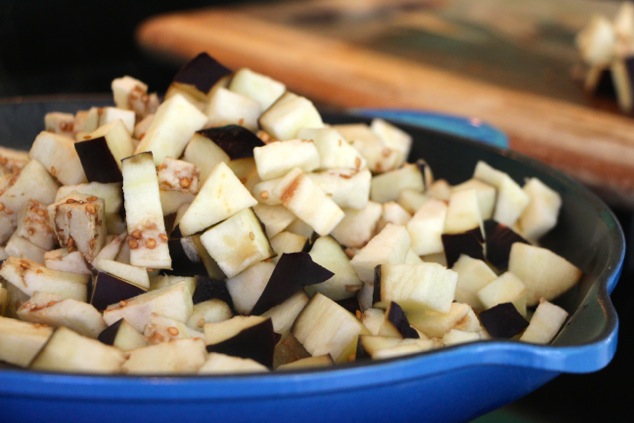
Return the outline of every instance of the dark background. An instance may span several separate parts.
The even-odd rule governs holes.
[[[82,93],[109,93],[112,79],[127,74],[148,83],[151,91],[164,92],[177,68],[147,55],[136,46],[134,40],[135,27],[146,17],[178,9],[242,3],[234,1],[180,1],[177,6],[169,1],[138,2],[113,0],[107,2],[23,0],[1,0],[0,5],[0,98]],[[630,421],[633,413],[632,398],[626,387],[632,374],[634,354],[631,341],[627,339],[634,331],[634,296],[631,285],[634,274],[634,254],[628,249],[623,275],[612,296],[620,318],[619,344],[615,358],[604,370],[588,375],[562,375],[534,393],[504,409],[483,417],[480,421],[595,421]],[[634,239],[633,215],[631,211],[615,210],[623,226],[629,246]]]

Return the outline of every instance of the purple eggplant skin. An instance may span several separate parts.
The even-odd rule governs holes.
[[[412,338],[416,339],[421,338],[419,334],[410,324],[405,313],[401,307],[395,302],[391,302],[387,310],[387,317],[389,321],[398,331],[404,338]]]
[[[182,276],[194,276],[207,273],[203,260],[198,253],[195,245],[190,237],[184,237],[182,238],[172,238],[168,240],[168,246],[172,260],[172,269],[171,269],[165,273]]]
[[[507,268],[512,245],[516,242],[520,242],[530,244],[527,240],[509,227],[494,220],[490,219],[484,222],[485,239],[486,249],[486,260],[498,269],[503,270]]]
[[[459,258],[462,253],[476,259],[484,259],[484,238],[479,226],[462,233],[454,234],[442,234],[441,236],[445,253],[445,256],[448,268],[451,268]]]
[[[172,82],[190,85],[194,87],[203,93],[207,94],[217,82],[224,77],[231,74],[232,71],[204,52],[199,54],[178,70],[174,77]]]
[[[105,272],[97,271],[96,275],[93,276],[92,291],[90,295],[91,300],[90,302],[97,310],[101,311],[105,309],[108,305],[115,304],[146,292],[145,290],[111,274]]]
[[[196,275],[196,285],[192,299],[194,304],[195,304],[212,299],[216,299],[224,301],[230,308],[234,314],[236,313],[231,296],[227,288],[226,281],[211,278],[205,275]]]
[[[320,265],[314,262],[309,254],[304,252],[297,252],[295,253],[285,253],[280,257],[264,290],[251,311],[251,315],[258,315],[263,313],[272,307],[280,304],[297,292],[301,290],[305,286],[320,283],[325,281],[332,277],[334,273]]]
[[[268,318],[257,324],[244,329],[232,337],[216,344],[211,344],[206,347],[208,352],[216,352],[239,357],[252,359],[269,368],[273,368],[273,363],[275,346],[280,337],[274,332],[273,327],[272,320]]]
[[[99,137],[91,139],[75,142],[74,146],[79,158],[88,182],[111,183],[119,183],[123,180],[121,171],[117,162],[108,146],[105,137]]]
[[[107,345],[113,345],[117,335],[119,329],[124,319],[120,319],[107,327],[98,335],[97,339],[101,342]]]
[[[231,124],[225,126],[208,128],[198,131],[197,133],[211,140],[216,144],[233,160],[244,158],[249,158],[253,157],[253,149],[257,147],[264,146],[264,142],[254,133],[248,129],[239,125]]]
[[[499,304],[479,313],[480,322],[487,332],[494,338],[509,339],[520,334],[525,330],[529,323],[519,312],[511,302]]]

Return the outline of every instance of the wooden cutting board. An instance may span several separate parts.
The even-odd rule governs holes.
[[[231,68],[249,67],[286,83],[289,89],[306,96],[318,103],[347,108],[380,107],[434,111],[482,119],[507,133],[511,148],[547,163],[567,173],[596,191],[610,204],[619,208],[634,209],[634,119],[617,111],[612,98],[604,101],[587,96],[573,76],[576,53],[570,34],[600,9],[591,1],[593,8],[550,11],[550,17],[557,12],[559,29],[548,37],[540,36],[537,23],[544,23],[544,16],[532,16],[533,27],[522,27],[522,14],[498,11],[498,19],[489,13],[480,27],[460,18],[446,19],[447,4],[452,3],[456,14],[460,12],[453,2],[428,2],[422,13],[411,1],[397,1],[389,7],[379,1],[351,2],[358,7],[346,6],[348,15],[342,18],[340,2],[314,0],[322,7],[300,7],[293,3],[242,8],[210,8],[155,16],[138,27],[138,43],[149,52],[180,65],[203,50]],[[497,38],[497,44],[487,44],[484,29]],[[481,4],[498,7],[512,2],[487,1]],[[507,26],[495,23],[507,17]],[[385,35],[393,37],[391,50]],[[390,32],[376,22],[392,26]],[[427,38],[419,40],[422,32]],[[579,0],[574,5],[587,3]]]

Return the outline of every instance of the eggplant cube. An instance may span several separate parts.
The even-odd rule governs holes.
[[[523,189],[530,199],[529,203],[520,216],[517,222],[517,227],[520,234],[528,240],[535,241],[542,237],[556,225],[562,202],[561,195],[536,178],[529,178],[525,184]]]
[[[216,352],[207,353],[207,359],[197,372],[200,374],[232,374],[245,372],[249,373],[260,372],[268,372],[269,368],[255,360],[250,358],[244,358]]]
[[[379,203],[368,201],[364,208],[358,209],[343,209],[344,213],[344,217],[336,227],[331,231],[330,235],[343,245],[354,248],[360,248],[367,244],[376,232],[377,225],[382,213],[382,208]]]
[[[293,212],[296,216],[309,225],[320,235],[328,235],[344,217],[344,213],[339,206],[320,189],[305,172],[298,168],[295,168],[287,173],[274,188],[274,195],[280,198],[283,205]]]
[[[67,248],[69,252],[80,251],[90,262],[104,246],[106,241],[107,229],[105,219],[105,205],[103,199],[91,195],[74,193],[48,206],[48,212],[60,245]]]
[[[400,192],[405,189],[411,189],[419,192],[423,192],[425,188],[424,177],[420,167],[415,163],[407,163],[396,169],[385,172],[377,175],[372,178],[370,196],[371,200],[384,203],[384,202],[397,200]]]
[[[324,171],[308,173],[312,180],[341,208],[363,209],[368,203],[372,176],[368,168],[358,170],[354,169],[329,169]]]
[[[527,193],[506,173],[498,170],[492,167],[483,161],[479,161],[476,165],[474,172],[474,177],[492,185],[496,187],[497,191],[497,196],[493,219],[508,226],[513,226],[528,204],[530,199]]]
[[[477,292],[489,283],[497,278],[496,274],[486,262],[480,259],[476,259],[463,254],[459,258],[454,264],[451,269],[458,273],[458,279],[455,296],[456,301],[469,304],[473,308],[478,311],[482,310],[485,308],[478,297]]]
[[[489,283],[477,291],[478,298],[486,310],[498,304],[507,302],[511,302],[523,316],[527,316],[526,299],[527,291],[525,286],[519,278],[510,272],[505,272]]]
[[[207,230],[201,235],[200,240],[209,254],[217,263],[227,277],[233,277],[251,265],[273,256],[273,251],[260,223],[252,210],[249,207]]]
[[[127,359],[122,365],[122,372],[129,374],[189,374],[196,373],[204,363],[207,357],[204,341],[200,338],[187,338],[183,339],[176,339],[131,350],[127,352]]]
[[[292,139],[283,141],[273,142],[260,147],[254,147],[253,152],[258,174],[262,180],[272,179],[283,176],[295,167],[299,168],[306,172],[310,172],[318,168],[320,163],[319,153],[315,145],[312,141],[299,139]]]
[[[370,122],[370,128],[383,142],[387,147],[397,152],[399,157],[395,165],[399,167],[404,164],[408,157],[410,152],[413,139],[408,133],[383,119],[375,118]]]
[[[229,90],[250,98],[258,102],[261,110],[267,110],[286,90],[286,86],[282,83],[267,76],[254,71],[248,68],[241,68],[234,73],[229,84]]]
[[[122,210],[123,200],[122,187],[122,183],[108,183],[90,182],[90,183],[74,185],[65,185],[60,187],[57,192],[55,199],[57,201],[72,194],[75,191],[79,193],[86,194],[98,197],[104,199],[104,205],[106,224],[109,234],[119,234],[125,231],[125,223],[123,219]]]
[[[68,137],[73,138],[75,134],[74,125],[75,127],[75,117],[72,113],[56,112],[50,112],[45,114],[44,121],[45,129],[46,131],[64,135]]]
[[[129,76],[124,76],[119,78],[114,79],[111,84],[111,89],[113,93],[113,99],[116,107],[122,109],[128,109],[134,111],[137,119],[141,119],[155,112],[158,107],[159,103],[158,97],[154,94],[148,94],[148,85],[139,80]]]
[[[53,176],[62,184],[76,184],[86,182],[86,177],[80,160],[75,148],[75,139],[66,136],[45,131],[41,131],[36,137],[29,152],[30,158],[38,160],[49,172]]]
[[[17,225],[18,215],[20,211],[27,203],[31,199],[39,201],[43,204],[47,205],[53,202],[55,198],[55,194],[58,188],[58,184],[39,161],[35,160],[30,160],[22,170],[17,178],[8,186],[4,188],[0,194],[0,243],[4,243],[13,233]]]
[[[522,333],[527,327],[529,323],[521,314],[512,303],[508,302],[496,305],[486,310],[482,311],[479,315],[480,320],[483,326],[491,337],[496,338],[502,338],[509,339]]]
[[[228,166],[225,162],[219,162],[204,182],[193,202],[182,216],[179,222],[179,226],[183,236],[188,236],[207,228],[257,204],[256,200]]]
[[[108,306],[103,313],[103,317],[106,324],[110,325],[124,317],[137,331],[142,332],[147,324],[150,320],[152,313],[154,313],[173,318],[182,322],[186,322],[189,318],[192,312],[193,307],[192,294],[191,290],[186,283],[182,282],[156,289],[121,302]]]
[[[341,124],[333,126],[344,138],[348,142],[356,149],[366,162],[369,169],[376,174],[399,168],[403,158],[402,153],[387,146],[381,138],[366,123],[352,123],[350,124]]]
[[[123,352],[114,347],[106,345],[95,339],[83,336],[66,327],[62,326],[56,329],[42,349],[31,362],[30,368],[34,370],[71,372],[80,373],[102,373],[111,374],[120,372],[121,366],[125,359]]]
[[[98,340],[107,345],[111,345],[123,351],[127,351],[146,346],[148,344],[143,334],[138,331],[124,319],[120,319],[120,320],[107,327],[98,336]]]
[[[19,213],[17,227],[14,235],[22,237],[44,250],[50,250],[55,246],[57,241],[49,218],[47,207],[37,200],[29,200]]]
[[[330,236],[319,237],[313,244],[309,253],[314,261],[335,274],[332,277],[323,282],[306,286],[306,291],[310,294],[318,291],[336,301],[352,297],[360,290],[363,283],[359,278],[350,263],[350,260],[340,245]]]
[[[203,108],[208,118],[209,125],[214,126],[222,126],[232,124],[238,124],[250,130],[256,131],[258,127],[257,120],[261,113],[261,107],[257,101],[244,95],[229,90],[223,87],[219,87],[212,91],[207,102]]]
[[[298,133],[298,138],[312,140],[318,150],[320,158],[320,169],[350,169],[359,170],[366,167],[366,161],[356,149],[346,141],[342,135],[334,128],[329,126],[318,128],[303,128]]]
[[[517,276],[525,285],[527,289],[527,306],[536,306],[542,298],[550,301],[567,291],[578,283],[582,275],[582,271],[576,266],[556,253],[545,248],[518,242],[511,247],[508,270]]]
[[[27,367],[33,358],[46,342],[52,333],[53,329],[46,325],[31,323],[7,317],[0,316],[0,361],[6,362],[21,367]]]
[[[28,296],[32,295],[37,291],[52,293],[58,294],[64,298],[72,298],[81,301],[86,301],[87,297],[89,276],[88,275],[55,270],[50,269],[38,263],[31,260],[12,257],[8,257],[2,264],[0,268],[0,277]]]
[[[330,355],[336,363],[351,361],[354,357],[359,335],[369,334],[369,332],[357,317],[335,302],[322,294],[316,292],[297,318],[291,332],[310,354],[314,356],[326,354]]]
[[[89,303],[69,298],[63,298],[56,294],[41,292],[36,292],[28,301],[21,305],[17,312],[17,316],[22,320],[31,322],[44,324],[55,327],[64,326],[84,336],[95,338],[107,327],[99,311]]]
[[[130,263],[137,266],[153,268],[171,268],[171,262],[161,204],[157,173],[151,153],[146,152],[130,156],[122,161],[124,202],[129,239],[128,244],[130,248]]]
[[[199,181],[205,181],[212,170],[219,162],[223,162],[228,163],[231,159],[229,155],[217,144],[213,140],[206,136],[204,130],[195,133],[185,148],[183,155],[184,160],[196,166],[199,172]]]
[[[86,136],[74,146],[81,161],[85,173],[89,181],[102,183],[121,182],[122,178],[121,173],[121,160],[133,154],[134,147],[131,136],[131,131],[120,120],[116,120],[107,124],[101,126],[96,130]]]
[[[379,291],[381,303],[396,302],[406,311],[418,308],[423,308],[445,313],[449,311],[454,300],[457,281],[458,277],[457,273],[437,263],[423,262],[416,264],[381,264],[380,269],[380,280]],[[375,282],[375,291],[378,286]]]
[[[182,96],[177,94],[162,103],[159,107],[145,135],[135,150],[135,154],[151,151],[156,165],[160,164],[166,157],[180,157],[188,142],[196,131],[200,130],[207,122],[207,117],[195,106],[190,103]]]
[[[565,322],[568,316],[568,312],[562,308],[546,300],[541,300],[531,318],[528,326],[520,337],[520,341],[541,344],[547,344],[551,342],[557,334]]]
[[[427,255],[444,252],[444,248],[441,236],[444,229],[447,210],[447,206],[445,202],[431,198],[429,198],[422,204],[407,223],[406,226],[411,238],[411,246],[413,251],[418,255]]]
[[[309,99],[288,91],[278,98],[279,99],[260,115],[259,122],[260,127],[276,140],[288,140],[297,138],[300,130],[304,128],[318,128],[325,127],[321,115],[314,105]]]
[[[374,273],[376,265],[387,263],[404,263],[405,259],[410,248],[410,237],[408,231],[402,226],[398,225],[388,224],[361,249],[357,253],[349,262],[361,280],[368,284],[374,283]]]

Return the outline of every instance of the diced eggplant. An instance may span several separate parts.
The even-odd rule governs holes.
[[[232,298],[227,288],[227,282],[223,279],[214,279],[204,275],[196,275],[195,278],[196,283],[192,298],[194,305],[195,305],[201,302],[213,299],[217,299],[222,301],[228,305],[231,310],[233,310]]]
[[[477,291],[498,277],[487,263],[480,259],[476,259],[467,255],[462,254],[454,264],[451,269],[458,273],[458,280],[456,288],[455,299],[457,302],[469,304],[473,308],[478,311],[485,309],[477,295]]]
[[[484,253],[485,243],[480,226],[462,233],[457,233],[451,234],[443,233],[441,237],[446,260],[447,267],[452,267],[461,255],[467,255],[476,259],[485,259]]]
[[[320,293],[315,293],[309,302],[297,318],[291,332],[310,354],[314,356],[329,354],[337,364],[353,360],[357,349],[358,336],[369,333],[358,318],[336,303]]]
[[[108,306],[113,305],[145,293],[147,290],[123,278],[101,271],[97,271],[97,274],[93,277],[92,294],[89,302],[100,311],[105,310]]]
[[[513,304],[509,302],[507,303],[502,303],[479,313],[479,318],[483,326],[489,334],[494,338],[501,338],[508,339],[516,336],[522,333],[527,327],[529,323],[521,314]]]
[[[31,323],[0,315],[0,361],[21,367],[27,367],[31,361],[47,341],[53,330],[50,326],[39,324]]]
[[[108,306],[103,313],[103,317],[107,325],[109,325],[124,317],[133,327],[139,331],[143,331],[152,313],[160,314],[169,317],[185,322],[191,315],[193,306],[192,297],[192,293],[185,283],[178,283],[161,288],[149,291],[145,293],[121,302]]]
[[[221,85],[213,90],[204,106],[204,112],[208,119],[208,126],[240,125],[251,131],[256,131],[258,128],[258,119],[261,115],[262,111],[258,102],[248,97],[229,90]]]
[[[375,283],[374,300],[386,305],[392,301],[397,303],[406,311],[422,308],[442,312],[448,312],[454,299],[458,275],[453,271],[439,264],[426,262],[415,264],[383,264],[379,266],[378,279]]]
[[[162,103],[159,107],[146,133],[136,148],[134,153],[152,152],[155,165],[159,165],[167,157],[180,157],[188,142],[197,130],[202,129],[207,122],[207,117],[199,110],[182,96],[177,94]]]
[[[143,152],[122,160],[124,202],[128,235],[129,235],[128,244],[130,248],[130,263],[138,266],[158,269],[171,268],[171,262],[160,199],[157,174],[152,153]]]
[[[282,365],[290,363],[304,358],[311,357],[311,355],[291,333],[287,333],[281,337],[275,347],[274,354],[273,368],[277,368]]]
[[[477,291],[477,296],[486,310],[498,304],[502,303],[511,302],[523,316],[527,317],[527,309],[526,305],[527,293],[526,287],[520,279],[512,273],[507,271]]]
[[[330,236],[320,237],[312,244],[309,254],[313,261],[332,272],[333,276],[320,283],[312,284],[305,286],[306,292],[310,295],[315,292],[319,292],[336,301],[354,297],[357,291],[360,290],[363,283],[359,278],[351,264],[349,259],[340,245]]]
[[[87,301],[89,275],[73,273],[49,269],[42,265],[27,259],[22,259],[14,257],[8,257],[2,264],[0,268],[0,276],[10,284],[17,288],[25,294],[31,296],[37,291],[58,294],[65,298],[72,298],[81,301]]]
[[[286,86],[282,82],[275,80],[270,77],[247,68],[239,68],[233,75],[229,84],[228,88],[232,91],[248,97],[258,102],[262,111],[269,108],[279,97],[283,95],[286,90]]]
[[[21,320],[44,324],[55,327],[64,326],[84,336],[95,338],[107,327],[99,311],[93,306],[85,302],[69,298],[64,298],[56,294],[41,292],[36,292],[28,301],[21,305],[16,314]]]
[[[268,372],[271,369],[254,360],[249,358],[245,358],[214,352],[207,354],[207,359],[200,368],[198,372],[200,374],[225,374]]]
[[[179,222],[180,230],[184,236],[192,235],[253,206],[257,204],[257,200],[254,198],[229,167],[223,162],[219,162],[204,182],[192,203],[183,214]]]
[[[277,340],[273,327],[272,322],[270,318],[262,318],[255,323],[242,328],[238,331],[218,342],[209,343],[208,337],[207,351],[221,353],[254,360],[268,368],[273,368],[273,363],[274,351]],[[205,332],[207,335],[207,327],[211,324],[205,325]],[[222,322],[218,324],[222,325]]]
[[[11,177],[12,182],[9,186],[5,187],[0,194],[0,243],[6,242],[10,237],[17,226],[17,221],[19,213],[29,200],[35,200],[45,205],[52,203],[55,199],[56,192],[59,186],[55,179],[51,176],[43,165],[37,160],[29,160],[14,181]]]
[[[200,338],[186,338],[184,339],[176,339],[158,344],[154,344],[134,349],[126,352],[127,358],[122,365],[122,372],[128,374],[153,374],[157,375],[176,374],[192,374],[197,373],[204,363],[207,357],[204,341]]]
[[[97,339],[101,342],[107,345],[111,345],[123,351],[127,351],[143,347],[147,345],[147,341],[143,334],[137,330],[124,319],[120,319],[106,328],[98,335]]]
[[[497,268],[503,270],[508,267],[508,262],[512,245],[516,242],[529,243],[529,242],[512,229],[505,225],[493,220],[486,220],[484,223],[486,260]]]
[[[228,156],[232,160],[249,157],[253,157],[254,152],[254,148],[264,146],[264,143],[253,132],[242,126],[233,124],[220,127],[212,127],[201,130],[198,134],[211,140],[223,150]]]
[[[298,168],[305,172],[310,172],[318,168],[320,162],[318,150],[312,141],[299,139],[290,139],[271,143],[253,148],[253,155],[256,164],[259,177],[264,180],[272,179],[282,177],[294,168]]]
[[[286,253],[281,256],[276,265],[261,295],[251,310],[251,314],[260,314],[275,306],[279,305],[306,286],[320,283],[325,281],[332,277],[334,273],[314,261],[308,253],[298,252],[300,253]]]
[[[80,160],[75,147],[75,139],[66,136],[45,131],[41,131],[36,137],[29,152],[29,157],[38,161],[47,169],[50,174],[54,177],[62,184],[77,184],[86,182],[86,177]]]
[[[310,100],[304,97],[288,91],[286,91],[266,110],[260,116],[258,122],[260,127],[276,140],[288,140],[297,138],[299,131],[303,128],[320,128],[324,126],[322,118],[318,110]]]
[[[202,93],[207,94],[215,84],[223,78],[231,74],[231,70],[206,53],[202,52],[189,61],[177,71],[173,78],[173,82],[192,86]]]
[[[247,208],[241,211],[207,230],[200,236],[200,240],[207,251],[227,277],[231,278],[253,264],[273,256],[273,251],[259,221],[251,209]]]
[[[92,195],[73,193],[48,206],[48,212],[60,245],[67,248],[69,252],[78,251],[90,262],[106,243],[107,229],[105,219],[105,203],[103,199]]]
[[[41,371],[56,371],[80,373],[101,373],[108,374],[119,373],[124,359],[124,352],[112,346],[105,345],[97,340],[83,336],[63,326],[56,328],[44,346],[34,358],[30,364],[30,369]]]
[[[564,309],[546,300],[541,300],[530,319],[528,326],[520,337],[520,341],[541,344],[547,344],[553,340],[564,324],[568,316],[568,312]]]
[[[514,243],[511,249],[508,270],[517,276],[527,287],[527,306],[536,306],[542,298],[551,301],[577,284],[581,278],[582,270],[561,256],[548,249],[523,243]]]

